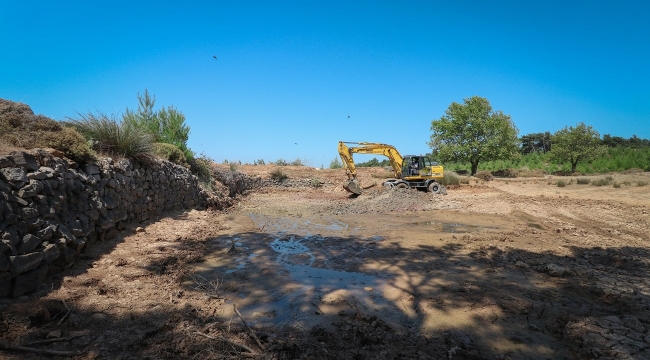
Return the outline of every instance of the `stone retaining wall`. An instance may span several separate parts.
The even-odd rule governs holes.
[[[16,152],[0,157],[0,297],[15,297],[37,289],[48,274],[70,267],[84,247],[113,236],[129,222],[139,222],[161,215],[168,210],[205,206],[207,195],[200,187],[197,179],[186,168],[164,161],[143,165],[127,160],[115,161],[104,159],[95,164],[79,165],[62,157],[58,152],[38,149],[27,152]]]

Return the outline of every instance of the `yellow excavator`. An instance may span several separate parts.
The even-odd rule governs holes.
[[[344,168],[349,179],[343,186],[347,191],[357,195],[362,194],[362,189],[360,183],[357,178],[356,168],[353,158],[353,153],[382,155],[387,156],[394,173],[394,179],[385,180],[382,185],[387,187],[408,188],[415,188],[428,191],[434,193],[439,193],[444,189],[438,181],[444,177],[444,172],[443,167],[436,162],[432,163],[428,157],[414,155],[402,156],[394,146],[380,143],[362,142],[346,142],[340,141],[338,147],[338,151],[343,163]],[[349,146],[346,144],[353,144],[356,146]]]

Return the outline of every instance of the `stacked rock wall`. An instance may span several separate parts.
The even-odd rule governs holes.
[[[55,151],[31,150],[27,152],[16,152],[0,157],[0,297],[15,297],[37,289],[49,273],[56,272],[72,265],[81,251],[96,241],[112,237],[129,222],[140,222],[160,215],[169,210],[205,206],[207,195],[200,187],[197,179],[186,168],[164,161],[143,165],[127,160],[114,162],[110,159],[104,159],[95,164],[79,165],[69,160],[54,156],[58,155]]]

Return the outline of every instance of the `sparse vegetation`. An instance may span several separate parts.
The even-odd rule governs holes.
[[[648,182],[644,181],[637,181],[637,186],[642,187],[648,185]]]
[[[566,187],[567,185],[567,184],[566,180],[562,179],[558,179],[560,180],[557,180],[556,185],[559,187]]]
[[[279,158],[276,162],[272,163],[278,166],[287,166],[288,164],[288,162],[281,158],[280,159]]]
[[[617,182],[614,182],[613,185],[614,188],[620,188],[621,186],[621,184]]]
[[[590,183],[592,181],[588,178],[578,178],[577,180],[577,184],[580,185],[586,185]]]
[[[238,164],[234,162],[230,162],[229,165],[230,172],[231,171],[237,171],[238,167]]]

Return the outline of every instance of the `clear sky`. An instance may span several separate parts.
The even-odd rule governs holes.
[[[441,117],[451,102],[477,95],[487,98],[495,109],[510,115],[521,134],[558,130],[584,121],[602,135],[650,138],[650,0],[532,1],[332,1],[32,1],[5,1],[0,12],[0,98],[27,103],[34,112],[59,120],[89,111],[120,115],[127,108],[137,108],[137,95],[146,89],[156,97],[156,108],[172,105],[184,113],[191,130],[188,146],[198,154],[203,152],[218,161],[301,160],[312,166],[330,166],[339,140],[381,142],[395,145],[402,154],[422,154],[429,152],[430,122]]]

